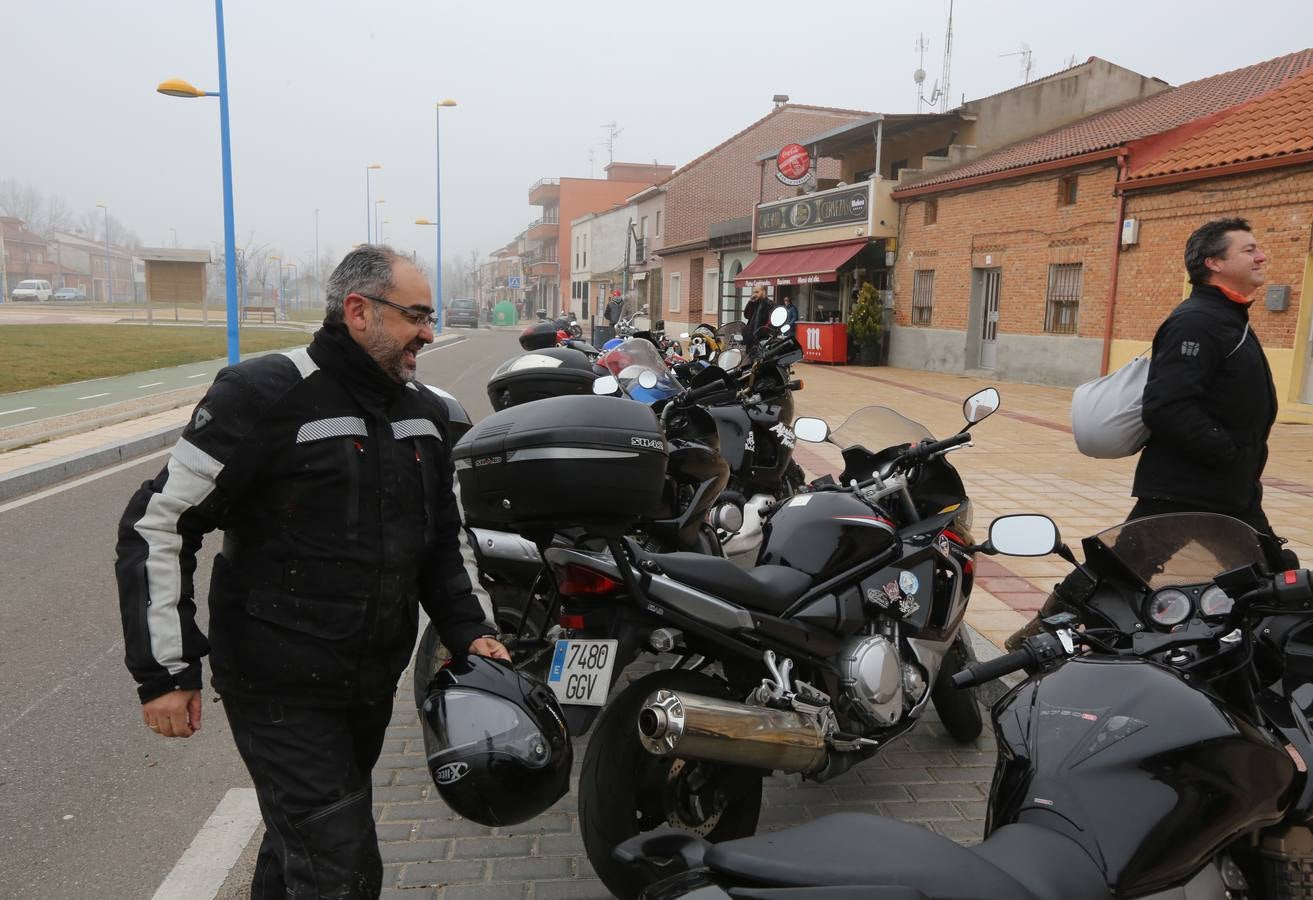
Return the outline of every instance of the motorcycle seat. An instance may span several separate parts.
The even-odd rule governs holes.
[[[644,559],[675,580],[751,608],[778,616],[805,594],[812,584],[811,576],[794,569],[776,565],[764,565],[745,570],[727,559],[688,552],[677,552],[664,554],[647,554]]]
[[[706,850],[704,862],[713,873],[757,885],[800,888],[818,886],[863,885],[913,888],[938,900],[1104,900],[1110,895],[1100,870],[1076,843],[1048,829],[1020,823],[1000,827],[985,843],[970,849],[922,827],[874,815],[858,813],[837,813],[782,831],[719,843]]]

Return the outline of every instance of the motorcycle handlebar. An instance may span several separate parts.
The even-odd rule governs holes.
[[[909,464],[925,460],[938,453],[969,442],[971,438],[969,432],[964,432],[940,441],[926,441],[911,447],[903,457]]]
[[[951,680],[955,687],[964,688],[990,681],[1023,669],[1031,663],[1032,653],[1024,644],[1021,648],[988,661],[972,664],[953,674]]]

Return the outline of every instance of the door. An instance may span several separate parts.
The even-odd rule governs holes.
[[[993,369],[996,365],[996,344],[998,327],[1001,280],[1001,268],[994,268],[981,271],[982,308],[983,316],[980,347],[979,367],[983,369]]]

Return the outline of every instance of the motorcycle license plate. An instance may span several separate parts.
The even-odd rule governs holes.
[[[568,705],[602,706],[607,698],[619,642],[614,639],[562,639],[557,642],[547,681],[560,703]]]

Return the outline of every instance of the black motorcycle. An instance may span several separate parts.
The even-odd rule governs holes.
[[[1079,900],[1109,897],[1204,900],[1310,897],[1313,789],[1306,766],[1313,757],[1313,579],[1305,569],[1268,575],[1258,534],[1240,521],[1214,514],[1173,514],[1131,521],[1084,540],[1085,561],[1069,584],[1070,611],[1050,616],[1009,654],[965,669],[952,680],[965,686],[1023,670],[1029,676],[997,702],[993,714],[999,749],[982,844],[968,849],[916,826],[864,814],[840,814],[764,836],[712,846],[682,834],[646,834],[617,849],[617,856],[639,871],[664,879],[648,888],[646,897],[874,897],[916,900]],[[1039,516],[1008,516],[994,521],[987,549],[1032,557],[1057,550],[1074,563],[1051,521]]]
[[[564,703],[573,736],[586,732],[600,711],[580,775],[580,829],[591,863],[609,889],[633,896],[643,886],[632,871],[610,858],[615,844],[664,822],[716,841],[751,835],[757,826],[763,777],[774,770],[826,781],[864,760],[913,726],[932,700],[955,738],[972,740],[981,730],[981,711],[970,694],[947,690],[947,679],[973,659],[960,628],[972,583],[970,504],[946,454],[970,442],[968,429],[941,442],[918,437],[926,432],[895,413],[864,410],[849,421],[874,444],[846,446],[844,483],[824,480],[782,503],[769,514],[757,566],[747,570],[712,555],[652,552],[628,535],[628,526],[591,529],[581,520],[582,540],[544,544],[544,556],[556,582],[562,628],[546,678]],[[722,388],[711,382],[662,407],[665,434],[679,418],[707,416],[697,403]],[[673,653],[676,664],[612,691],[623,670],[643,653]],[[967,429],[999,407],[998,391],[989,388],[966,402]],[[825,439],[825,422],[802,418],[795,424],[803,438]]]

